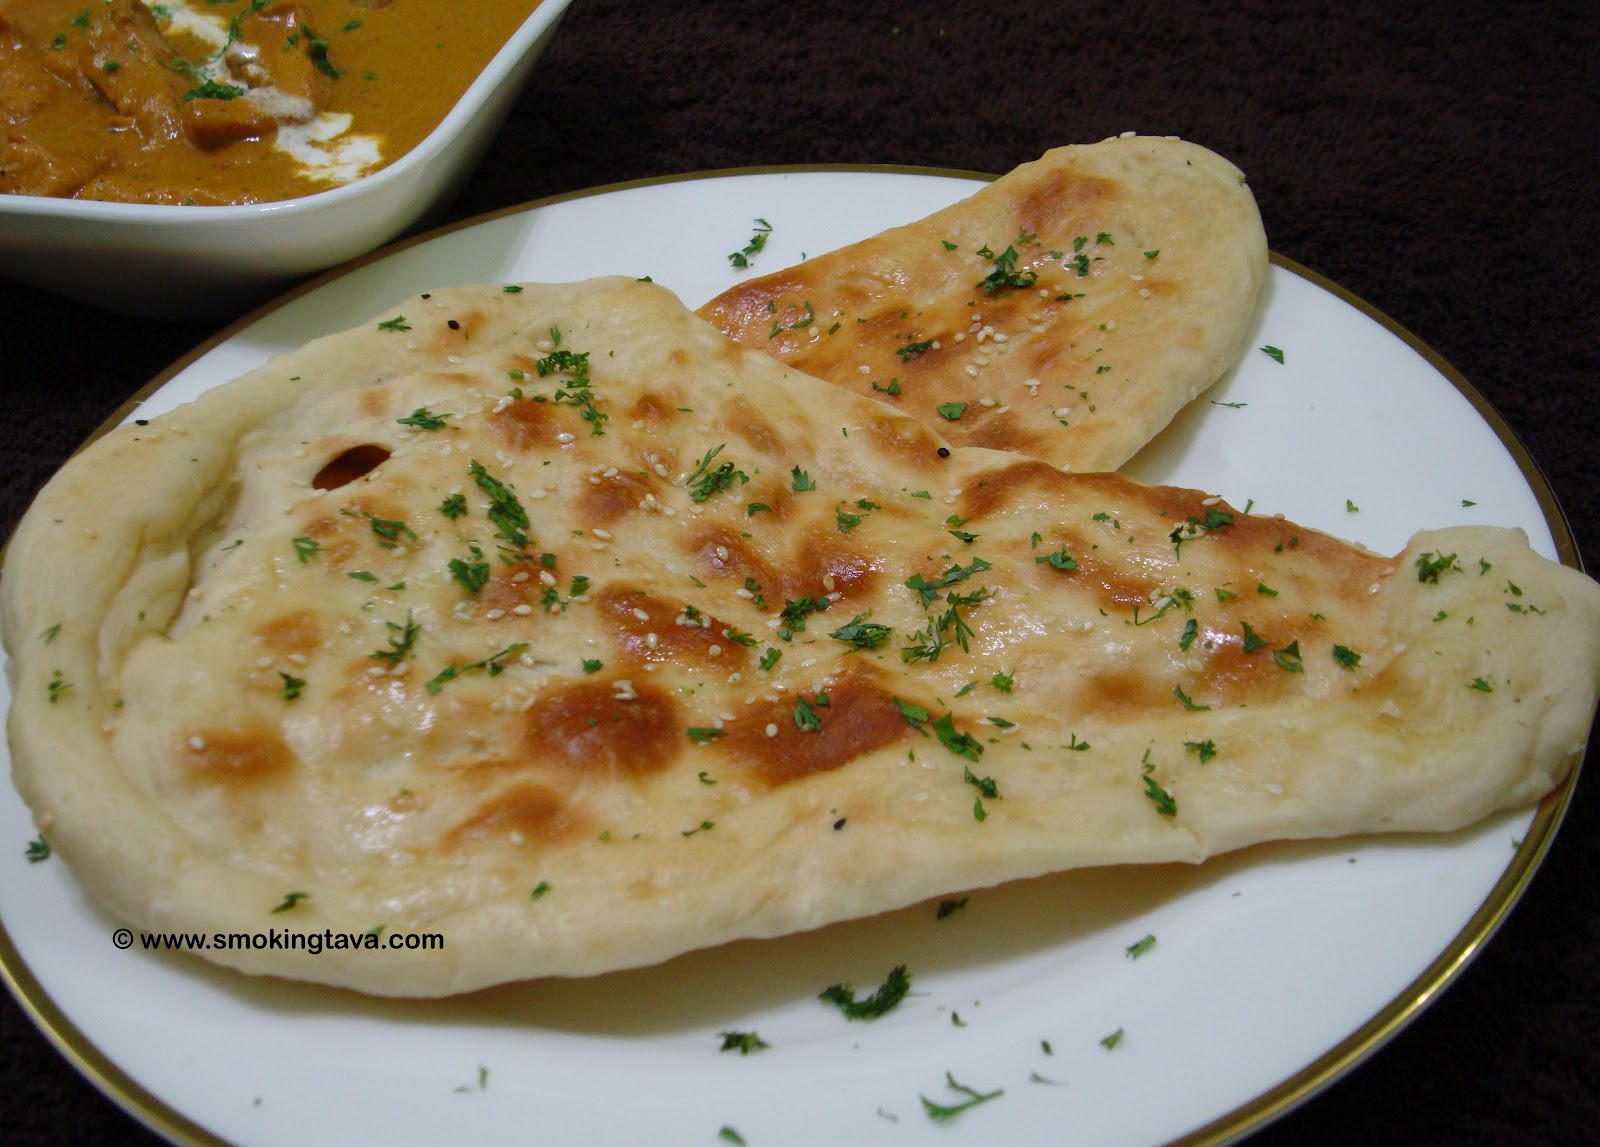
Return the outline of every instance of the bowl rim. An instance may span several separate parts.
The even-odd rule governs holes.
[[[336,207],[347,201],[380,192],[389,185],[410,179],[413,170],[433,161],[479,112],[489,96],[566,12],[572,0],[538,0],[532,11],[482,69],[438,124],[409,151],[371,174],[337,186],[291,198],[250,204],[200,205],[145,204],[6,193],[0,193],[0,216],[55,217],[63,221],[141,225],[230,226],[253,220],[296,215]]]

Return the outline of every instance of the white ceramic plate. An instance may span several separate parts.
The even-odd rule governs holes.
[[[396,1142],[716,1143],[725,1126],[751,1144],[1043,1141],[1070,1127],[1074,1141],[1107,1145],[1220,1140],[1250,1129],[1321,1086],[1384,1040],[1444,985],[1508,910],[1553,835],[1565,796],[1454,835],[1261,847],[1196,867],[1121,868],[1065,874],[974,894],[965,910],[939,922],[931,904],[787,939],[736,944],[596,980],[518,984],[441,1002],[377,1001],[334,990],[243,978],[193,960],[114,948],[114,922],[87,903],[62,862],[26,863],[21,844],[35,836],[25,810],[8,788],[0,797],[0,963],[47,1034],[116,1100],[157,1129],[185,1142],[392,1144]],[[1415,529],[1464,521],[1522,526],[1545,555],[1571,546],[1536,473],[1467,387],[1400,334],[1303,272],[1274,264],[1249,345],[1282,348],[1282,364],[1257,349],[1131,464],[1136,477],[1195,486],[1394,552]],[[374,259],[244,323],[163,383],[137,414],[159,412],[313,336],[357,324],[416,291],[456,283],[649,274],[695,306],[738,279],[726,256],[746,244],[758,216],[773,228],[754,270],[766,271],[927,213],[974,190],[971,178],[876,170],[759,173],[655,182],[509,212]],[[848,1024],[815,995],[841,979],[867,989],[902,962],[912,971],[913,996],[880,1022]],[[943,1124],[929,1119],[921,1098],[956,1104],[946,1078],[998,1097]],[[756,1031],[771,1047],[750,1057],[720,1052],[723,1031]],[[1134,960],[1126,949],[1149,934],[1156,945]]]

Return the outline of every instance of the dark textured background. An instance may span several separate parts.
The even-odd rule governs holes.
[[[450,220],[569,190],[621,180],[731,166],[822,163],[915,164],[1001,172],[1061,142],[1090,142],[1124,130],[1185,136],[1219,151],[1247,171],[1274,249],[1351,289],[1435,347],[1489,398],[1544,469],[1569,516],[1589,569],[1600,567],[1600,503],[1590,471],[1599,427],[1600,305],[1596,298],[1599,26],[1587,4],[1292,2],[1061,4],[1030,2],[775,5],[725,2],[680,6],[577,0],[481,173],[451,210]],[[1600,782],[1587,775],[1540,875],[1496,938],[1444,996],[1376,1056],[1252,1141],[1265,1144],[1578,1144],[1600,1139]],[[0,280],[0,471],[6,533],[42,482],[107,413],[221,323],[154,324],[118,318]],[[0,1141],[10,1144],[150,1144],[153,1140],[73,1072],[6,997],[0,999]]]

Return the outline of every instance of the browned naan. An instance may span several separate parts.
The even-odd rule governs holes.
[[[1242,173],[1205,148],[1172,138],[1125,136],[1090,145],[1061,147],[1017,168],[965,200],[924,219],[730,288],[698,311],[730,337],[818,377],[891,406],[956,444],[1001,448],[1074,470],[1114,470],[1238,360],[1268,264],[1262,223]]]
[[[168,415],[117,430],[74,459],[41,495],[12,540],[0,595],[14,694],[10,728],[15,780],[44,834],[102,904],[152,932],[443,935],[443,950],[212,950],[204,955],[242,969],[401,995],[438,995],[529,976],[604,972],[739,937],[779,935],[968,888],[1076,865],[1198,859],[1262,840],[1388,830],[1449,829],[1539,797],[1565,774],[1588,729],[1600,656],[1600,586],[1531,552],[1520,532],[1479,527],[1427,533],[1390,558],[1190,492],[947,443],[886,406],[838,391],[725,339],[657,286],[612,278],[581,285],[447,290],[407,299],[356,330],[314,342]]]

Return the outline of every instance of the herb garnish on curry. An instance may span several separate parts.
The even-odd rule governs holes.
[[[477,0],[467,5],[398,0],[0,0],[0,193],[170,204],[236,204],[292,198],[348,182],[398,159],[435,128],[491,58],[537,6],[537,0]]]

